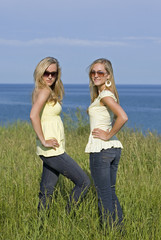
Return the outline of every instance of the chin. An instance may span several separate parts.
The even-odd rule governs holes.
[[[51,83],[47,82],[47,84],[50,88],[53,84],[53,82],[49,82]]]

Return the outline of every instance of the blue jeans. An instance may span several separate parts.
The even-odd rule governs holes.
[[[62,154],[57,156],[48,157],[40,156],[43,162],[43,169],[40,186],[39,201],[38,209],[47,208],[49,208],[49,204],[52,198],[53,193],[58,180],[60,174],[64,175],[66,177],[72,181],[75,185],[70,195],[70,197],[67,206],[67,211],[70,212],[72,204],[76,203],[85,196],[90,185],[90,181],[88,176],[86,174],[81,168],[70,156],[65,153]]]
[[[118,223],[121,223],[123,217],[122,214],[122,210],[119,202],[115,192],[116,177],[121,153],[121,149],[119,148],[110,148],[97,153],[90,153],[90,165],[91,173],[97,193],[98,197],[98,206],[101,223],[107,222],[107,217],[109,217],[109,221],[110,225],[115,222],[116,218],[116,214],[118,217]]]

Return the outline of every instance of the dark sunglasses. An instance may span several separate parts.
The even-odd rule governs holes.
[[[50,74],[51,76],[52,77],[56,77],[57,76],[57,72],[53,72],[45,71],[43,75],[45,77],[49,77]]]
[[[90,73],[90,77],[95,77],[96,73],[98,77],[104,77],[106,73],[107,72],[99,71],[92,70]]]

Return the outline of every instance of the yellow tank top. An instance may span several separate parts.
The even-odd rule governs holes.
[[[54,106],[53,103],[46,103],[42,111],[41,116],[41,121],[42,129],[44,136],[45,140],[50,140],[48,139],[56,138],[59,144],[59,147],[55,150],[52,148],[47,148],[43,146],[38,138],[36,140],[37,148],[37,152],[36,150],[37,155],[42,155],[46,157],[54,156],[62,154],[65,152],[65,143],[64,128],[60,115],[62,108],[58,101]]]

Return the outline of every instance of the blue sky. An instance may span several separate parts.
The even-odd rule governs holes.
[[[43,58],[47,56],[51,56],[55,57],[59,60],[62,70],[62,79],[63,83],[75,83],[89,84],[87,68],[93,60],[102,57],[108,58],[113,65],[116,84],[161,84],[161,0],[120,0],[83,0],[79,1],[75,0],[31,0],[1,0],[0,9],[0,83],[33,83],[33,72],[38,62]]]

